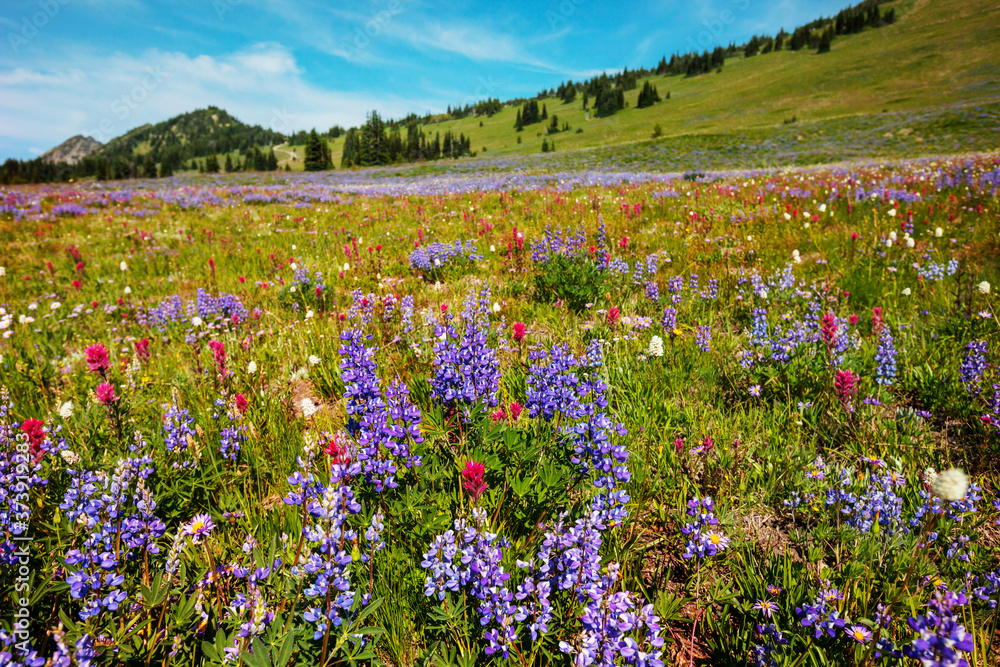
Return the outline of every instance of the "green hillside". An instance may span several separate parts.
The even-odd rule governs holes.
[[[542,98],[549,114],[570,125],[570,130],[546,136],[547,121],[527,126],[519,134],[514,128],[518,107],[506,106],[496,115],[437,121],[420,127],[428,134],[451,132],[472,137],[472,149],[482,156],[499,156],[540,152],[543,138],[554,139],[558,151],[616,145],[648,140],[659,124],[664,143],[685,135],[742,132],[845,117],[974,105],[1000,100],[1000,6],[989,0],[900,0],[879,6],[883,13],[894,10],[897,20],[891,25],[835,38],[829,53],[817,54],[815,49],[783,50],[748,57],[727,58],[720,72],[693,76],[653,76],[640,80],[637,88],[626,92],[627,109],[602,119],[583,109],[580,97],[568,105],[556,98]],[[635,106],[644,81],[650,81],[666,99],[644,110]],[[280,161],[301,169],[303,148],[284,146],[277,153]],[[335,165],[339,166],[344,140],[330,141]],[[298,156],[293,161],[288,153],[293,149]]]

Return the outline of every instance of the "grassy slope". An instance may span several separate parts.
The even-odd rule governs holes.
[[[722,72],[693,77],[650,77],[662,95],[669,91],[672,97],[649,109],[635,109],[639,88],[625,94],[630,107],[609,118],[587,120],[580,97],[568,106],[555,99],[545,100],[549,115],[558,114],[560,125],[567,120],[573,129],[554,136],[559,151],[632,143],[648,139],[657,123],[663,128],[663,144],[683,135],[737,132],[777,127],[794,116],[800,124],[840,117],[966,105],[1000,100],[1000,68],[995,57],[1000,51],[1000,7],[989,0],[901,0],[883,6],[883,12],[894,6],[900,19],[890,27],[837,38],[829,54],[817,55],[811,50],[773,52],[765,55],[727,60]],[[467,118],[422,126],[427,133],[451,131],[472,137],[472,148],[485,157],[539,152],[546,123],[531,125],[522,132],[522,145],[517,145],[514,124],[516,108],[506,107],[491,118]],[[344,139],[331,142],[335,164],[339,165]],[[302,147],[295,147],[299,156],[292,168],[301,168]]]

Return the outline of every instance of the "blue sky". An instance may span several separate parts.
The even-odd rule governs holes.
[[[501,1],[488,3],[375,0],[367,2],[324,2],[315,0],[5,0],[0,5],[0,157],[31,158],[75,134],[91,135],[104,142],[135,127],[208,105],[223,107],[242,121],[282,131],[358,124],[372,107],[390,117],[444,111],[447,106],[487,97],[509,98],[532,95],[569,78],[577,80],[605,71],[654,65],[662,55],[744,40],[755,33],[773,33],[840,10],[850,0],[710,0],[703,2],[599,2],[592,0]]]

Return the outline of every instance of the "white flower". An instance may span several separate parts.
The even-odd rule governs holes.
[[[891,231],[888,236],[890,240],[895,241],[897,240],[897,235],[895,231]]]
[[[493,312],[496,313],[500,313],[501,309],[501,307],[499,303],[498,302],[494,302],[493,307]]]
[[[788,212],[784,213],[784,219],[787,220],[791,220],[791,216]]]
[[[74,405],[71,401],[67,401],[62,404],[58,410],[59,416],[65,420],[67,420],[73,415],[74,409]]]
[[[932,484],[932,490],[935,495],[948,502],[953,502],[961,500],[965,497],[970,481],[962,469],[952,468],[937,475]]]
[[[648,356],[658,357],[662,357],[664,353],[663,342],[661,337],[655,334],[650,341],[647,352]]]
[[[819,211],[822,213],[826,212],[827,208],[827,205],[824,203],[819,206]]]
[[[132,293],[131,287],[130,286],[126,286],[124,289],[124,294],[128,295]]]
[[[297,249],[297,247],[294,243],[291,247],[291,248],[293,251]],[[294,269],[294,264],[293,267]]]
[[[312,309],[308,310],[305,316],[305,319],[310,319],[314,317],[314,313]]]
[[[496,252],[496,250],[495,245],[491,244],[490,247],[490,251],[492,252]],[[1,266],[0,268],[2,268]]]
[[[61,303],[57,301],[50,304],[50,310],[54,311],[61,307]]]
[[[909,236],[906,240],[906,244],[907,248],[912,248],[915,246],[915,242],[913,238]]]
[[[194,316],[191,320],[191,324],[195,327],[199,327],[203,324],[203,320],[198,316]]]
[[[893,208],[888,211],[888,215],[891,217],[895,217],[897,212],[895,208]]]
[[[911,293],[911,289],[907,287],[902,290],[902,294],[905,296],[909,296]]]
[[[342,271],[346,272],[349,271],[350,268],[349,263],[347,263],[345,262],[342,268]]]
[[[319,364],[321,361],[320,357],[319,357],[315,355],[310,355],[308,359],[308,361],[311,366],[315,366]]]
[[[941,227],[937,227],[934,232],[934,236],[939,238],[943,236],[943,230]]]
[[[6,274],[6,272],[5,267],[1,266],[0,267],[0,277],[4,277]]]
[[[248,364],[247,369],[248,374],[255,374],[258,369],[257,363],[251,360]]]
[[[980,294],[986,295],[990,293],[991,286],[989,282],[983,280],[977,287]]]
[[[794,263],[801,263],[801,259],[799,251],[796,248],[792,253],[792,258]]]
[[[127,262],[123,261],[120,264],[120,270],[124,272],[128,270]]]
[[[435,267],[439,267],[441,266],[441,262],[439,258],[435,258],[433,263]]]
[[[318,406],[313,402],[311,398],[306,397],[302,399],[301,403],[301,407],[304,417],[308,419],[317,412]]]
[[[80,460],[79,456],[70,450],[61,450],[60,455],[67,464],[72,466],[77,464]]]
[[[363,244],[363,239],[361,238],[358,239],[358,244],[361,245]]]
[[[894,240],[890,239],[885,242],[887,248],[891,248],[893,245],[893,241]]]
[[[290,264],[290,268],[293,270],[297,269],[297,265],[294,261]]]
[[[291,286],[289,291],[292,293],[296,292],[296,288],[293,284],[293,286]]]

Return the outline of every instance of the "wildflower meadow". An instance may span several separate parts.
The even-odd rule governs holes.
[[[0,666],[171,665],[325,666],[630,665],[981,666],[1000,665],[1000,389],[997,285],[1000,281],[1000,158],[985,155],[844,166],[678,174],[526,169],[192,175],[145,181],[4,187],[0,198]]]

